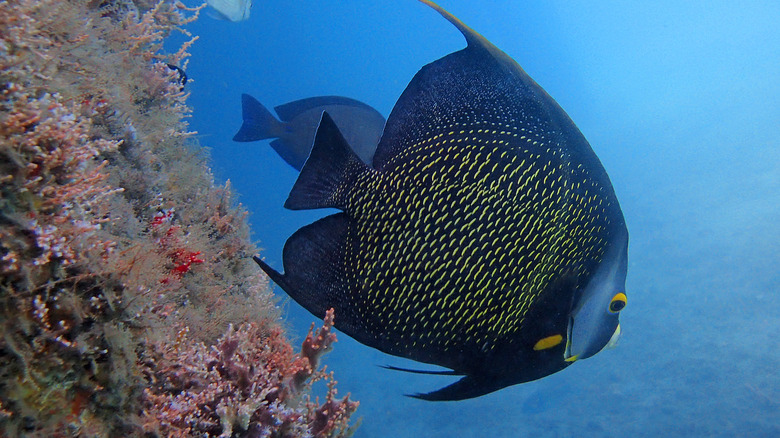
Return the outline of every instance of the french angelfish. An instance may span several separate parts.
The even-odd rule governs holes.
[[[335,121],[340,131],[360,158],[367,164],[371,163],[385,123],[385,118],[374,108],[362,102],[342,96],[320,96],[293,101],[273,108],[281,120],[277,120],[261,103],[251,96],[242,93],[242,108],[243,124],[233,140],[239,142],[247,142],[275,138],[270,144],[279,155],[295,169],[300,170],[310,153],[322,113],[326,111]]]
[[[425,400],[458,400],[480,396],[510,385],[541,378],[594,354],[615,341],[620,332],[618,313],[624,306],[628,234],[623,216],[608,176],[585,138],[558,104],[507,55],[433,2],[421,0],[439,12],[465,36],[467,47],[423,67],[413,78],[392,110],[370,167],[356,157],[328,114],[323,114],[311,154],[284,205],[292,210],[333,207],[343,210],[298,230],[286,242],[283,252],[283,275],[255,256],[262,269],[296,301],[319,318],[334,307],[336,327],[360,342],[390,354],[445,367],[448,371],[406,371],[464,376],[451,385],[429,393],[412,395]]]

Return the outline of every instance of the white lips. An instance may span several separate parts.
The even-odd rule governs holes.
[[[602,350],[610,349],[615,347],[618,343],[619,339],[621,335],[621,327],[619,323],[609,341]]]

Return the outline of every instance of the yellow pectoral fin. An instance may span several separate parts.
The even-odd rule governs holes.
[[[556,346],[561,343],[563,339],[561,335],[555,335],[543,338],[536,343],[533,348],[536,351],[545,350]]]

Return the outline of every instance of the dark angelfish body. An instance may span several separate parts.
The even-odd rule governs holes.
[[[424,0],[462,31],[469,46],[423,67],[409,84],[390,114],[371,167],[354,155],[331,118],[324,114],[310,155],[284,206],[293,209],[335,207],[343,210],[298,230],[287,242],[283,251],[284,275],[255,258],[267,274],[295,300],[318,317],[334,307],[336,327],[361,342],[384,352],[450,368],[445,374],[464,376],[461,380],[437,391],[414,396],[429,400],[457,400],[479,396],[507,386],[543,377],[565,368],[575,360],[590,357],[619,336],[618,312],[625,306],[625,284],[628,235],[624,219],[607,174],[584,137],[561,108],[512,59],[437,5]]]
[[[247,142],[275,138],[270,144],[281,157],[294,168],[300,170],[310,153],[316,132],[322,113],[326,111],[334,120],[342,133],[358,156],[367,164],[371,163],[385,123],[384,117],[371,106],[356,100],[339,96],[323,96],[297,100],[273,108],[281,120],[277,120],[257,99],[242,93],[242,108],[243,124],[233,140],[239,142]]]

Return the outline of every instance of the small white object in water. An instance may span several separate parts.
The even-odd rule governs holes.
[[[207,3],[212,9],[213,14],[211,14],[214,18],[236,22],[245,20],[249,18],[252,0],[207,0]]]

